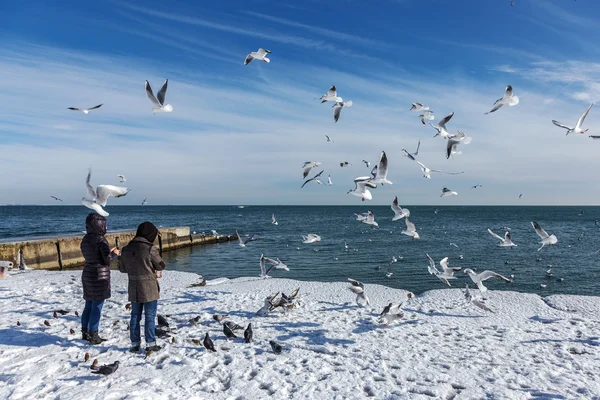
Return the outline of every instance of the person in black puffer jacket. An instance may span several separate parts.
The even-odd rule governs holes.
[[[85,300],[85,307],[81,315],[82,329],[82,340],[88,340],[91,345],[100,344],[104,339],[100,338],[98,333],[100,318],[104,300],[111,297],[110,273],[110,265],[121,252],[115,248],[111,249],[105,237],[106,231],[106,219],[99,214],[91,213],[86,218],[86,234],[82,240],[80,248],[84,258],[85,262],[82,274],[83,296]]]

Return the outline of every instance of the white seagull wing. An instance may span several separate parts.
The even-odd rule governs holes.
[[[537,222],[533,221],[531,223],[533,227],[538,235],[542,240],[548,238],[549,236],[548,234]]]
[[[156,108],[161,108],[162,106],[161,104],[154,95],[151,87],[148,81],[146,79],[145,84],[145,88],[146,94],[148,98]]]
[[[129,188],[110,185],[99,185],[97,188],[97,193],[96,202],[102,206],[106,206],[107,201],[110,196],[112,196],[116,198],[124,196],[129,192]]]

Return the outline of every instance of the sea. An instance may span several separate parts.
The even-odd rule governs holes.
[[[243,238],[256,234],[259,238],[242,249],[237,241],[187,248],[163,253],[167,269],[202,274],[206,279],[246,277],[258,277],[260,273],[259,261],[261,254],[271,258],[279,258],[289,266],[290,271],[272,270],[270,276],[300,280],[334,282],[353,278],[368,284],[379,284],[420,293],[428,290],[448,288],[443,282],[428,273],[427,253],[437,262],[447,256],[452,267],[470,268],[476,271],[491,270],[514,279],[510,284],[492,279],[485,282],[489,289],[536,293],[541,295],[558,294],[600,295],[600,221],[600,207],[534,206],[407,206],[421,239],[416,241],[400,233],[405,227],[404,220],[392,221],[393,213],[389,206],[373,206],[365,204],[357,206],[110,206],[108,221],[109,230],[135,229],[140,222],[149,221],[161,227],[189,226],[192,232],[209,234],[213,229],[221,234],[234,234],[237,230]],[[31,238],[83,233],[88,210],[81,206],[1,206],[0,211],[0,242]],[[557,235],[558,243],[538,250],[540,240],[531,225],[531,221],[537,221],[548,233]],[[510,229],[516,248],[497,247],[498,241],[487,232],[488,227],[501,236]],[[356,220],[356,215],[369,211],[373,212],[380,227],[373,228]],[[451,287],[463,288],[467,283],[473,286],[468,276],[459,271]],[[302,235],[317,234],[322,238],[318,244],[302,244]],[[279,224],[271,224],[273,214]]]

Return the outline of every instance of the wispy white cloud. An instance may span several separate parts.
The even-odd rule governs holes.
[[[369,173],[360,160],[376,161],[382,149],[386,151],[390,160],[390,178],[395,185],[378,188],[372,204],[387,204],[398,194],[406,204],[440,204],[439,191],[444,185],[459,191],[461,197],[449,200],[458,204],[502,204],[515,202],[517,193],[525,191],[530,202],[542,204],[589,203],[600,194],[600,189],[588,185],[600,164],[593,143],[583,136],[567,137],[550,123],[551,119],[576,120],[581,107],[560,96],[553,104],[543,104],[548,96],[534,84],[516,86],[521,102],[517,107],[506,107],[491,115],[484,115],[506,83],[498,81],[482,82],[466,75],[444,76],[438,79],[405,73],[400,78],[374,69],[367,75],[299,63],[285,63],[281,69],[257,64],[269,86],[254,78],[256,73],[240,65],[240,79],[232,82],[228,71],[205,75],[179,65],[171,76],[167,99],[176,109],[169,115],[153,115],[143,92],[143,81],[162,82],[164,69],[160,60],[79,52],[39,46],[21,45],[16,49],[0,50],[0,89],[11,101],[0,110],[0,170],[12,172],[0,182],[0,202],[45,203],[50,194],[60,194],[68,203],[77,203],[85,191],[83,183],[88,166],[94,167],[94,183],[112,183],[121,172],[129,177],[132,193],[112,204],[136,204],[146,196],[156,204],[220,204],[224,203],[287,204],[357,204],[354,198],[345,194],[352,186],[352,178]],[[448,126],[453,131],[459,128],[475,138],[459,157],[444,159],[445,140],[433,137],[433,129],[421,125],[416,113],[407,111],[413,101],[423,101],[434,109],[438,118],[454,110],[455,116]],[[308,186],[300,190],[302,161],[319,160],[334,180],[334,187]],[[420,160],[433,168],[467,171],[463,176],[422,178],[418,166],[401,155],[400,148],[412,148],[421,140]],[[335,81],[343,97],[354,100],[354,106],[343,111],[340,121],[334,125],[331,106],[314,100]],[[67,111],[66,106],[104,102],[103,108],[89,115]],[[466,191],[475,183],[484,183],[486,190],[471,194]],[[593,111],[585,122],[593,128],[600,120]],[[155,191],[157,181],[175,195]],[[339,161],[351,161],[353,168],[339,169]],[[556,185],[568,185],[569,191],[557,193]],[[330,135],[336,143],[325,143],[324,134]],[[572,159],[564,154],[578,154]]]

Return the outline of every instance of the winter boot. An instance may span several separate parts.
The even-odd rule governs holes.
[[[84,328],[81,329],[82,336],[82,340],[87,341],[89,341],[89,334],[88,329]]]
[[[89,341],[88,339],[89,344],[94,345],[96,345],[100,344],[106,340],[100,337],[99,336],[98,331],[90,331],[89,334]]]

